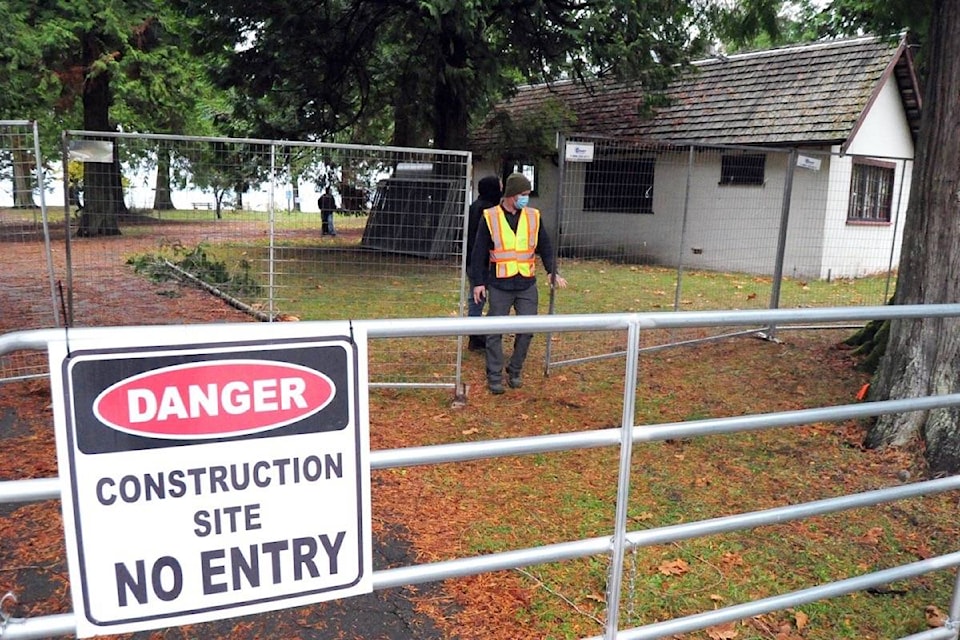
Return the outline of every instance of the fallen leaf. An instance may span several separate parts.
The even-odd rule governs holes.
[[[473,435],[477,433],[479,433],[479,429],[475,428],[471,428],[471,429],[464,430],[460,433],[463,435]]]
[[[665,575],[683,575],[689,571],[689,564],[682,559],[675,559],[662,563],[658,568],[659,572]]]
[[[864,544],[874,545],[878,544],[883,533],[883,529],[880,527],[874,527],[870,529],[862,536],[856,540]]]
[[[945,624],[947,617],[945,613],[940,610],[936,605],[927,605],[924,610],[927,623],[929,627],[941,627]]]
[[[803,630],[807,625],[809,621],[809,616],[801,611],[796,611],[794,614],[794,619],[797,630]]]
[[[724,569],[728,571],[734,567],[744,566],[744,560],[738,553],[728,552],[721,557],[720,563]]]

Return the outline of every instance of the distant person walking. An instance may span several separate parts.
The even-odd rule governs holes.
[[[478,225],[471,265],[474,301],[478,302],[486,296],[489,303],[488,317],[508,315],[512,307],[518,315],[536,315],[538,311],[538,294],[535,275],[536,254],[540,255],[551,287],[566,287],[567,281],[558,274],[550,239],[542,224],[539,210],[529,206],[529,195],[532,188],[530,181],[521,173],[513,173],[507,178],[500,204],[483,211],[484,224]],[[505,390],[503,384],[504,360],[501,334],[489,334],[485,340],[487,388],[494,394],[502,394]],[[515,336],[513,351],[506,365],[507,381],[511,388],[522,387],[522,370],[533,334],[519,334]]]
[[[318,200],[318,205],[320,210],[322,225],[321,236],[328,235],[337,236],[334,225],[334,213],[337,207],[336,201],[328,186]]]
[[[499,177],[493,175],[482,178],[477,185],[478,196],[470,206],[468,216],[468,221],[466,255],[466,263],[469,275],[471,271],[473,251],[478,229],[484,214],[484,210],[497,205],[501,198],[502,185]],[[468,301],[468,317],[481,317],[486,301],[485,295],[477,301],[472,294],[472,288],[484,282],[477,282],[471,281],[471,295]],[[468,349],[475,351],[485,351],[485,336],[472,334],[469,338]]]

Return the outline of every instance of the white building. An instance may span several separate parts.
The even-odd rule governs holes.
[[[782,274],[808,278],[856,277],[884,271],[898,263],[920,112],[920,95],[909,42],[871,37],[824,42],[715,58],[695,63],[692,71],[670,85],[665,93],[667,100],[651,117],[642,117],[643,92],[633,83],[599,82],[591,86],[570,82],[522,87],[473,133],[474,179],[522,168],[535,182],[532,204],[542,209],[547,227],[557,229],[560,253],[572,256],[612,256],[648,263],[760,274],[774,273],[782,220],[786,220]],[[567,148],[536,158],[508,146],[503,122],[529,122],[545,109],[568,114],[572,121],[559,139],[582,146],[576,161],[566,161]]]

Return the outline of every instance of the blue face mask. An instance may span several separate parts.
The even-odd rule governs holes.
[[[521,209],[528,206],[530,197],[529,195],[520,195],[516,197],[515,203],[517,207]]]

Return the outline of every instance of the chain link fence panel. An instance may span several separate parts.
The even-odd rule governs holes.
[[[54,251],[51,244],[52,233],[63,237],[62,222],[52,230],[46,202],[46,180],[39,145],[37,123],[30,121],[0,121],[0,243],[3,247],[3,286],[0,292],[3,302],[0,314],[0,332],[61,326],[61,317],[55,286],[64,272],[62,244]],[[47,365],[42,353],[17,352],[0,357],[0,381],[38,377],[46,374]]]
[[[187,281],[263,322],[463,315],[465,309],[463,250],[470,167],[469,153],[342,144],[70,131],[66,134],[65,165],[77,180],[66,188],[77,194],[78,208],[71,216],[69,317],[74,326],[141,323],[141,318],[125,319],[124,308],[130,295],[156,295],[144,282]],[[410,341],[383,342],[371,357],[371,383],[392,386],[456,386],[460,375],[460,338],[439,338],[414,344]],[[175,298],[176,287],[163,293]]]
[[[571,301],[565,292],[551,292],[551,313],[776,308],[883,304],[892,296],[912,167],[911,159],[849,156],[827,148],[820,150],[669,144],[585,136],[560,137],[555,232],[560,267],[571,279],[592,282],[590,290],[578,290],[578,300]],[[567,335],[550,340],[546,367],[622,355],[625,336],[609,334]],[[645,336],[645,350],[741,334],[773,335],[776,327],[745,327],[740,330],[722,332],[706,329]],[[606,264],[615,269],[627,266],[636,272],[636,287],[618,293],[606,289],[601,278],[579,278],[578,271],[601,272]]]

